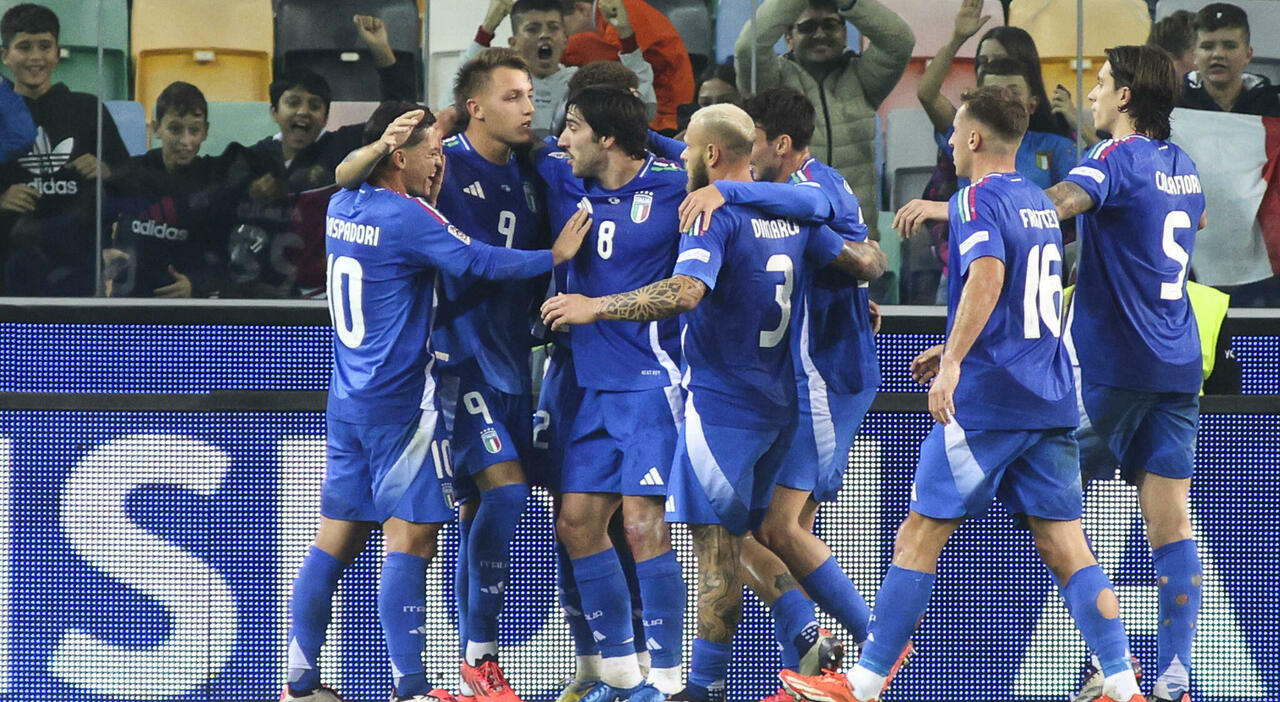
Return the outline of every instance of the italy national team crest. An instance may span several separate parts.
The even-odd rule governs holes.
[[[480,434],[485,450],[491,454],[496,454],[502,450],[502,442],[496,430],[492,428],[485,428]]]
[[[648,218],[650,214],[653,200],[653,196],[652,192],[646,191],[642,191],[635,194],[633,198],[631,212],[631,219],[633,223],[640,224],[645,222]]]

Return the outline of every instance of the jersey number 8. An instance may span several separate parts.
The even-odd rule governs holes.
[[[327,277],[328,297],[331,319],[336,333],[341,343],[348,348],[355,349],[362,344],[366,331],[362,305],[363,271],[360,262],[354,258],[329,254],[327,261]]]
[[[605,220],[600,223],[597,233],[597,252],[601,259],[607,260],[611,258],[613,251],[613,238],[616,230],[616,226],[614,222]]]

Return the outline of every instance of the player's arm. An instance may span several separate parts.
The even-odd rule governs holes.
[[[425,114],[422,110],[413,110],[405,113],[389,124],[379,140],[350,152],[335,170],[335,182],[340,186],[349,190],[357,189],[369,176],[377,165],[383,158],[404,145]]]
[[[510,249],[475,241],[452,225],[424,227],[425,235],[415,250],[426,265],[431,265],[454,277],[471,276],[486,280],[512,280],[527,279],[550,273],[555,266],[568,260],[576,254],[592,223],[587,212],[579,211],[567,222],[550,250],[532,250]]]
[[[806,259],[818,267],[835,269],[849,276],[851,283],[858,280],[871,281],[878,279],[888,268],[887,258],[876,241],[855,242],[846,240],[828,227],[823,226],[813,231],[806,242],[805,251]]]
[[[1084,214],[1094,209],[1095,203],[1094,198],[1079,185],[1069,180],[1064,180],[1046,189],[1045,193],[1054,204],[1060,221]]]
[[[681,231],[688,231],[701,216],[701,226],[704,233],[710,226],[713,213],[726,203],[752,206],[772,215],[805,222],[830,224],[836,210],[828,197],[817,184],[804,186],[767,182],[717,181],[688,194],[678,209]]]
[[[690,276],[678,274],[631,291],[595,298],[572,294],[560,294],[547,300],[542,307],[543,322],[554,331],[566,325],[587,324],[602,320],[646,322],[670,318],[694,309],[707,293],[707,287],[702,281]]]
[[[960,365],[985,327],[999,299],[1003,285],[1005,272],[1004,261],[992,256],[983,256],[969,264],[966,274],[966,279],[955,314],[951,330],[944,345],[937,375],[929,391],[929,406],[931,415],[941,424],[949,424],[955,412],[953,397],[960,375]]]
[[[936,201],[921,199],[914,199],[905,204],[895,215],[892,226],[902,238],[910,238],[923,229],[931,221],[949,221],[948,203],[944,201]]]

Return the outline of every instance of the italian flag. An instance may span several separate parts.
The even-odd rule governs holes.
[[[1192,263],[1198,282],[1214,286],[1228,286],[1255,282],[1280,273],[1280,118],[1264,117],[1178,108],[1172,114],[1172,141],[1189,154],[1196,164],[1206,197],[1208,224],[1197,236]]]

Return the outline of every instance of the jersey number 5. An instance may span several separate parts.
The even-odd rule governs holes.
[[[1036,245],[1028,252],[1023,297],[1024,325],[1024,339],[1040,339],[1042,322],[1054,337],[1061,336],[1061,299],[1063,291],[1060,274],[1051,272],[1052,263],[1061,263],[1062,259],[1061,254],[1056,244],[1050,243],[1043,246]]]
[[[354,258],[329,254],[327,261],[327,281],[329,308],[334,329],[341,343],[348,348],[356,350],[362,343],[366,332],[362,304],[363,270],[359,261]]]
[[[1164,222],[1162,236],[1162,247],[1164,254],[1180,265],[1180,269],[1174,282],[1161,282],[1160,295],[1161,300],[1181,300],[1184,294],[1184,285],[1187,269],[1190,259],[1188,252],[1177,243],[1174,236],[1175,229],[1192,229],[1192,224],[1189,214],[1184,211],[1175,210],[1168,213]]]
[[[783,281],[775,286],[775,299],[780,309],[780,322],[774,330],[761,331],[759,337],[759,347],[764,348],[772,348],[776,346],[785,338],[791,315],[791,296],[794,285],[794,264],[789,256],[782,254],[774,254],[766,261],[766,271],[773,272],[779,272],[783,274]]]

